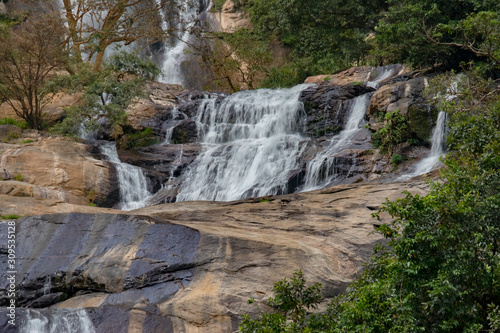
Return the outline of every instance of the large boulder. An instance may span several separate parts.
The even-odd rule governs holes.
[[[131,104],[125,111],[126,112],[128,121],[134,130],[140,131],[146,128],[152,128],[155,134],[161,136],[163,123],[172,117],[172,111],[176,106],[178,102],[178,96],[182,91],[182,86],[175,84],[167,84],[158,82],[154,82],[149,84],[146,90],[148,94],[147,98],[138,99],[135,103]]]
[[[28,317],[37,322],[47,322],[47,326],[63,318],[73,326],[74,331],[87,326],[101,332],[235,332],[244,313],[257,315],[260,308],[247,302],[252,297],[260,303],[270,297],[273,283],[301,268],[309,282],[321,282],[325,301],[342,292],[359,271],[363,262],[370,257],[373,246],[382,240],[382,236],[373,232],[379,223],[389,223],[387,215],[378,221],[370,216],[385,199],[400,197],[403,190],[424,195],[427,186],[422,182],[392,184],[348,185],[307,193],[251,199],[225,203],[197,202],[162,205],[137,210],[130,215],[112,214],[63,214],[35,216],[21,219],[16,224],[16,268],[17,306],[31,309],[18,308],[19,325],[25,325]],[[7,255],[0,258],[0,302],[4,307],[8,304],[8,269]],[[7,240],[9,221],[0,224],[0,252],[7,253]],[[0,331],[9,332],[6,320],[7,308],[0,311]]]
[[[57,198],[69,203],[80,204],[88,204],[90,200],[102,205],[111,205],[118,200],[118,188],[115,169],[109,162],[101,161],[92,155],[92,146],[67,140],[57,139],[47,139],[37,142],[17,145],[0,143],[0,175],[3,180],[17,181],[17,183],[11,182],[0,187],[0,192],[19,195],[46,198]]]
[[[221,9],[221,10],[210,13],[217,25],[217,29],[223,32],[227,33],[231,33],[241,28],[251,28],[250,15],[244,11],[240,10],[236,5],[234,1],[230,0],[226,0]]]
[[[432,129],[436,122],[438,111],[435,107],[427,103],[423,97],[425,88],[427,87],[429,78],[424,76],[418,76],[405,81],[386,84],[377,90],[372,97],[366,114],[371,118],[371,125],[373,130],[379,129],[384,113],[398,111],[409,119],[410,131],[418,138],[423,141],[427,141],[431,138]]]

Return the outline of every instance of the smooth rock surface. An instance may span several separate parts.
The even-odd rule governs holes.
[[[370,216],[386,198],[402,197],[401,190],[424,195],[426,188],[424,182],[414,182],[386,184],[345,185],[308,193],[268,197],[264,200],[257,198],[225,203],[191,202],[155,206],[121,214],[82,214],[78,213],[36,216],[22,219],[16,223],[17,233],[19,305],[44,306],[43,312],[50,317],[59,308],[73,309],[83,307],[98,332],[235,332],[243,313],[258,314],[258,308],[246,302],[253,296],[259,303],[271,296],[273,282],[290,275],[297,269],[303,269],[308,282],[322,282],[324,297],[329,298],[343,291],[370,255],[372,247],[381,240],[380,235],[373,232],[378,224],[388,222],[387,215],[379,222]],[[7,303],[5,290],[6,256],[0,259],[1,285],[0,298],[4,307]],[[7,222],[1,222],[0,251],[5,252]],[[58,303],[47,309],[50,302]]]
[[[3,180],[18,180],[17,184],[12,182],[0,186],[0,192],[43,198],[57,198],[69,203],[88,205],[90,196],[100,205],[111,205],[113,201],[117,201],[118,191],[115,171],[113,166],[108,162],[97,159],[92,153],[92,146],[67,140],[49,138],[36,142],[24,144],[8,144],[0,143],[0,175]]]

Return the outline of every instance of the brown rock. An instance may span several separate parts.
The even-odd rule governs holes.
[[[17,184],[9,184],[7,191],[4,186],[4,192],[24,194],[42,198],[47,197],[52,198],[56,196],[69,203],[84,204],[88,203],[87,195],[91,194],[96,197],[97,202],[103,204],[117,195],[115,172],[108,162],[104,162],[96,159],[90,154],[91,146],[79,143],[58,139],[47,139],[38,142],[21,145],[0,144],[0,171],[5,179],[14,179],[21,180],[26,184],[16,190],[12,189]]]
[[[384,75],[383,81],[388,80],[394,77],[402,74],[408,72],[408,68],[399,64],[380,67],[363,66],[350,68],[337,74],[327,75],[321,75],[309,77],[305,80],[305,83],[319,83],[327,82],[332,85],[343,85],[357,83],[365,84],[369,81],[377,81],[383,78],[379,75]]]
[[[240,28],[250,28],[251,24],[249,15],[245,12],[238,9],[235,4],[232,0],[226,0],[221,10],[214,13],[210,13],[214,18],[216,23],[217,23],[220,31],[228,33],[232,33]]]
[[[266,197],[265,202],[257,198],[224,203],[202,202],[189,202],[156,206],[133,211],[128,215],[106,214],[64,214],[39,216],[18,220],[17,251],[23,255],[18,262],[18,283],[17,304],[45,304],[57,301],[58,297],[46,297],[47,293],[64,292],[68,299],[55,305],[60,309],[88,307],[87,312],[98,332],[107,327],[119,328],[134,327],[140,331],[150,331],[155,325],[170,332],[235,332],[243,313],[259,314],[259,307],[246,303],[251,296],[261,303],[271,295],[274,282],[302,268],[309,283],[321,282],[326,300],[343,291],[370,255],[375,243],[382,241],[381,235],[373,233],[376,224],[388,222],[388,216],[382,216],[382,221],[374,220],[370,215],[387,198],[401,197],[403,190],[425,195],[426,187],[425,182],[406,182],[390,184],[345,185],[308,193]],[[0,266],[1,281],[5,281],[6,267]],[[0,238],[5,237],[6,232],[1,232]],[[171,318],[171,322],[164,322],[165,318]],[[32,246],[35,239],[37,246]]]

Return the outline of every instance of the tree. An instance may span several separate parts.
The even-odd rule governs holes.
[[[303,272],[300,270],[295,272],[290,280],[286,278],[275,283],[273,289],[275,297],[268,299],[266,303],[276,311],[275,313],[264,313],[261,317],[256,320],[252,320],[249,316],[245,316],[240,328],[240,332],[244,333],[269,332],[293,332],[300,331],[307,326],[308,309],[315,309],[322,299],[320,291],[321,284],[317,283],[307,287]],[[253,298],[250,303],[254,302]]]
[[[204,32],[199,41],[204,38],[206,42],[196,45],[192,45],[193,50],[198,54],[210,74],[208,79],[211,83],[215,87],[233,92],[239,91],[241,89],[255,89],[265,77],[268,67],[272,60],[272,55],[268,45],[268,41],[244,28],[242,28],[232,33],[220,33],[214,32],[208,33]]]
[[[166,32],[162,29],[163,25],[161,12],[167,8],[174,14],[177,10],[178,2],[173,0],[62,0],[63,7],[59,9],[59,2],[51,0],[46,4],[55,12],[62,11],[65,18],[67,30],[65,44],[67,48],[73,54],[74,60],[78,62],[94,60],[95,68],[100,70],[106,52],[110,46],[121,44],[125,46],[135,43],[141,43],[148,45],[164,39]]]
[[[253,0],[253,4],[250,8],[255,31],[279,39],[281,43],[292,48],[292,55],[297,60],[307,59],[313,73],[318,72],[331,72],[349,67],[354,63],[361,63],[368,53],[369,46],[367,38],[377,21],[377,15],[385,6],[385,1],[369,1],[312,0],[307,2],[296,0]]]
[[[457,68],[460,62],[474,60],[478,54],[467,47],[461,49],[455,44],[471,45],[463,37],[471,33],[478,37],[474,43],[486,39],[489,30],[474,32],[468,20],[477,17],[476,13],[487,11],[498,14],[500,10],[499,1],[487,0],[453,0],[449,1],[441,0],[424,1],[418,0],[388,0],[389,8],[380,15],[380,19],[376,26],[375,53],[385,63],[403,62],[410,65],[422,67],[427,66],[439,66],[447,68]],[[495,26],[489,27],[495,31]],[[452,28],[458,28],[456,33]],[[463,34],[466,29],[467,33]]]
[[[92,132],[104,127],[108,129],[111,136],[116,140],[122,136],[127,125],[125,110],[135,98],[143,96],[144,92],[143,88],[147,81],[155,79],[159,74],[159,70],[152,62],[130,53],[120,52],[115,54],[105,61],[101,70],[96,72],[89,65],[83,65],[75,75],[60,77],[56,85],[65,87],[69,93],[82,92],[80,102],[66,110],[66,117],[61,123],[54,126],[53,131],[58,134],[71,135],[78,134],[82,126],[87,131]]]
[[[37,129],[42,129],[43,108],[48,103],[51,92],[46,85],[63,63],[63,53],[60,36],[62,36],[61,24],[57,17],[54,17],[47,13],[39,13],[36,17],[32,16],[16,21],[1,29],[0,34],[0,83],[0,100],[10,105],[18,116],[25,120],[30,128]]]

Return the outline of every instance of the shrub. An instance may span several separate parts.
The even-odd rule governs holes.
[[[394,154],[391,159],[391,164],[395,167],[399,165],[403,160],[403,156],[399,154]]]
[[[0,217],[5,220],[10,220],[19,219],[21,216],[14,214],[10,214],[6,215]]]
[[[382,150],[387,152],[392,156],[395,146],[407,140],[409,136],[409,127],[407,118],[401,114],[399,110],[392,112],[387,112],[384,117],[384,127],[379,130],[372,135],[372,139],[374,140],[374,145],[381,148]]]
[[[23,179],[22,175],[21,174],[17,174],[15,178],[17,181],[22,181]]]

